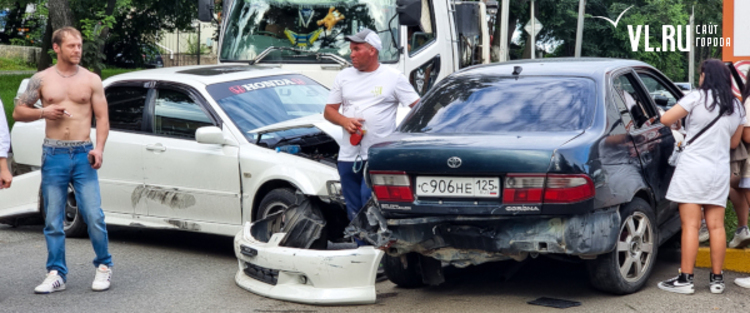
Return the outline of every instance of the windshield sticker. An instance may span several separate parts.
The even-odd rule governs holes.
[[[322,33],[323,29],[322,28],[307,34],[298,34],[288,29],[285,29],[284,32],[289,40],[293,46],[301,47],[305,47],[310,46],[317,40],[321,33]]]
[[[269,80],[258,82],[242,85],[238,85],[230,86],[229,89],[232,93],[236,94],[240,94],[249,91],[263,89],[271,87],[275,87],[291,85],[303,85],[307,84],[301,79],[297,78],[292,78],[288,79]]]
[[[299,24],[301,27],[308,28],[310,23],[312,20],[315,14],[314,10],[311,8],[301,8],[298,10],[299,20]]]
[[[322,19],[317,21],[317,25],[319,26],[324,25],[326,29],[329,33],[332,29],[337,23],[345,18],[346,17],[334,8],[336,7],[330,7],[329,10],[328,14]]]

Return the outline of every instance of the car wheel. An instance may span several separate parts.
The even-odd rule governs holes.
[[[77,201],[75,197],[75,192],[72,185],[69,185],[66,197],[66,202],[63,222],[64,230],[66,237],[78,238],[85,237],[87,233],[87,226],[78,210]],[[46,219],[46,213],[43,207],[44,205],[44,198],[40,189],[39,198],[39,208],[43,219]]]
[[[596,289],[617,294],[629,294],[637,291],[645,285],[652,271],[658,252],[658,234],[655,228],[655,220],[653,210],[648,202],[640,198],[634,198],[632,202],[623,205],[620,212],[621,220],[621,225],[616,247],[612,252],[600,256],[596,259],[587,262],[589,277],[592,284]]]
[[[256,219],[262,219],[276,213],[285,211],[290,207],[298,202],[298,200],[294,190],[289,188],[278,188],[280,189],[275,189],[266,194],[259,205],[258,211],[256,214]],[[311,244],[310,249],[323,250],[327,249],[327,233],[324,229],[319,238]],[[285,224],[284,222],[284,218],[282,218],[282,222],[275,225],[275,227],[269,230],[268,238],[270,238],[273,234],[281,231]],[[309,206],[313,211],[312,213],[318,216],[323,216],[318,207],[313,204]]]
[[[413,252],[396,257],[385,255],[383,258],[383,264],[385,273],[389,280],[400,287],[409,288],[414,288],[423,286],[424,284],[419,266],[419,261],[420,255]]]

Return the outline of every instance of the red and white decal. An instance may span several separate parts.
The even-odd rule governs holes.
[[[297,82],[302,80],[293,78],[291,79],[283,79],[269,80],[258,82],[242,85],[242,86],[246,91],[250,91],[268,88],[271,87],[275,87],[291,85],[295,85],[304,84],[304,82],[300,83]]]
[[[236,94],[240,94],[246,92],[245,88],[241,87],[243,86],[236,85],[234,86],[229,87],[229,89],[232,93]]]

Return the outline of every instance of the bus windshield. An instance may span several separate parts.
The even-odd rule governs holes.
[[[380,52],[380,61],[385,63],[397,61],[398,55],[397,45],[393,43],[393,38],[398,41],[398,20],[393,18],[396,13],[396,0],[236,0],[230,12],[222,41],[220,55],[221,61],[251,61],[269,47],[285,47],[309,51],[310,53],[302,53],[298,51],[282,50],[273,51],[260,61],[268,63],[293,63],[334,62],[327,59],[315,57],[315,53],[330,53],[350,60],[349,42],[345,41],[344,37],[358,32],[364,28],[368,28],[378,33],[381,39],[383,48]]]

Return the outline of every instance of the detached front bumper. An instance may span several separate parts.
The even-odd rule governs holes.
[[[235,237],[234,246],[239,268],[235,278],[237,285],[249,291],[266,297],[295,302],[311,304],[365,304],[374,303],[376,299],[375,280],[377,271],[383,252],[370,246],[344,250],[314,250],[279,246],[287,233],[274,233],[266,244],[254,238],[251,231],[253,224],[248,222]]]

